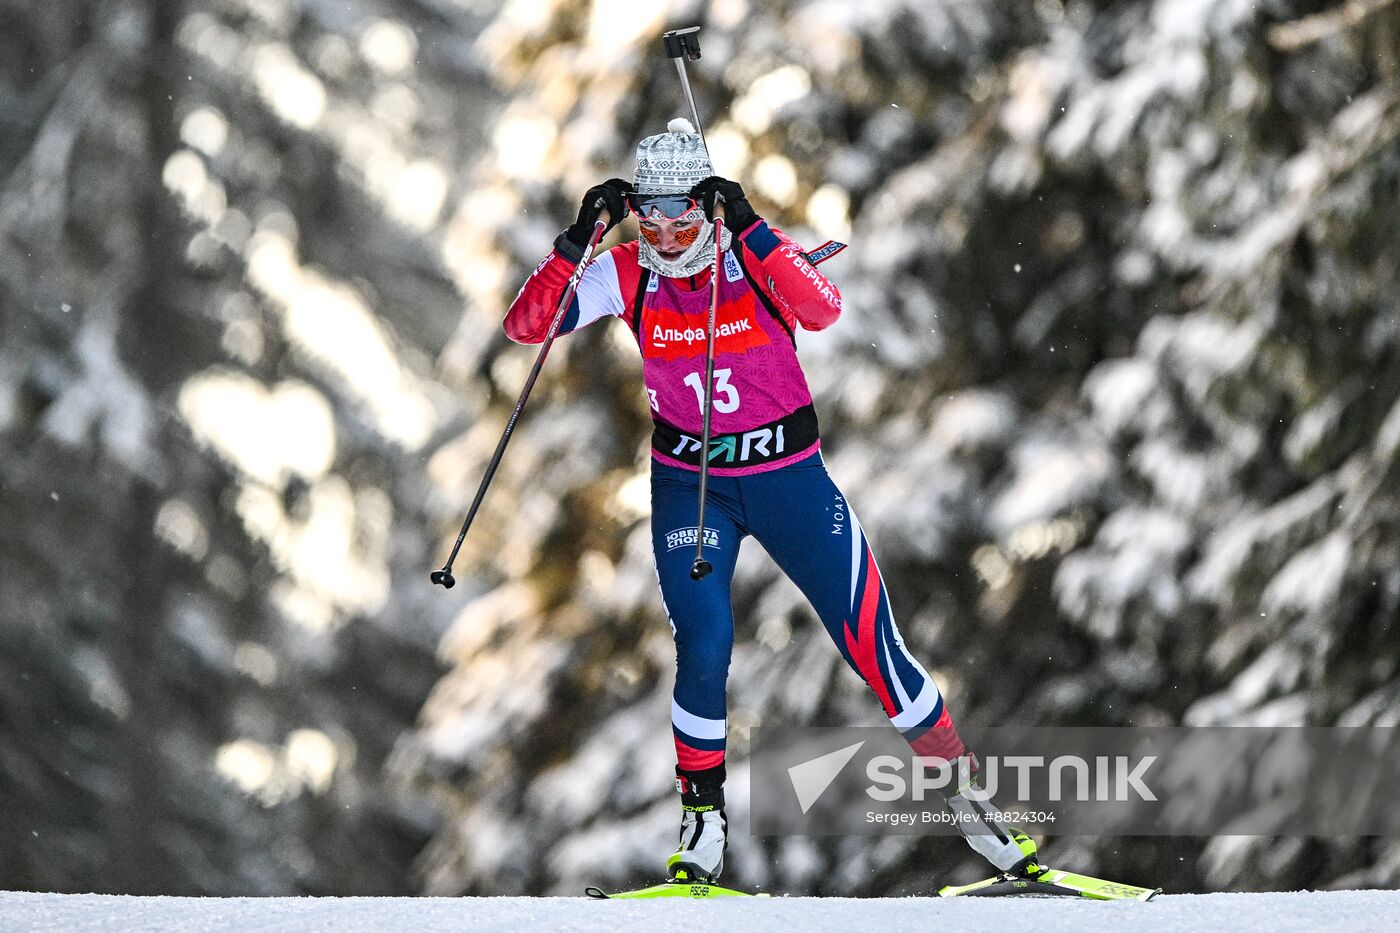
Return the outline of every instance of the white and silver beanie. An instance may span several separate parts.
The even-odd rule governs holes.
[[[638,144],[634,187],[640,195],[672,194],[689,192],[695,184],[714,174],[707,150],[701,137],[687,119],[677,117],[668,123],[667,132],[645,138]],[[715,256],[713,225],[709,219],[704,219],[698,238],[684,253],[673,260],[664,260],[644,238],[640,240],[638,260],[643,267],[664,276],[683,277],[694,275],[713,264]],[[722,249],[729,250],[733,234],[726,228],[722,234]]]
[[[698,182],[714,174],[710,159],[702,138],[687,119],[677,118],[669,122],[667,132],[647,137],[638,144],[636,158],[635,188],[639,194],[645,195],[687,192]]]

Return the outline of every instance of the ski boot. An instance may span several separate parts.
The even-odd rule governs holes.
[[[689,771],[677,767],[677,789],[681,792],[683,813],[678,848],[666,861],[667,881],[674,882],[713,884],[722,873],[727,842],[727,822],[724,810],[723,785],[726,767],[722,763],[709,769]]]
[[[956,825],[970,846],[1005,875],[1010,877],[1036,879],[1046,870],[1040,865],[1036,843],[1026,834],[1012,825],[981,787],[975,773],[954,793],[944,798],[957,818]]]

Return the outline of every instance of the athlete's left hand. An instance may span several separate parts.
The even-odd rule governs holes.
[[[690,196],[701,205],[707,215],[712,217],[717,194],[723,197],[725,226],[736,232],[741,232],[747,229],[760,219],[747,199],[743,189],[738,183],[718,176],[712,176],[697,183],[690,191]]]

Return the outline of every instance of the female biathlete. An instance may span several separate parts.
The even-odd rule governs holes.
[[[756,538],[812,604],[845,660],[873,690],[890,719],[919,754],[951,760],[967,754],[934,681],[903,644],[873,552],[848,502],[831,479],[821,457],[817,416],[794,346],[797,329],[820,330],[834,323],[841,313],[841,296],[792,240],[757,217],[738,183],[714,176],[702,139],[685,120],[673,120],[665,133],[645,138],[637,148],[635,185],[616,178],[588,190],[578,216],[524,284],[504,319],[505,332],[517,343],[542,342],[604,205],[610,228],[630,210],[639,218],[640,240],[615,246],[587,266],[558,333],[568,333],[607,317],[620,318],[633,333],[643,358],[643,377],[654,423],[651,473],[653,554],[678,653],[672,720],[683,812],[679,847],[667,860],[668,880],[713,882],[722,872],[727,828],[724,806],[727,676],[734,634],[730,587],[740,543],[746,535]],[[1035,871],[1036,844],[1002,822],[972,784],[947,797],[971,846],[1002,871],[1030,874]],[[711,214],[720,194],[726,217],[716,319],[712,430],[706,518],[703,533],[695,527],[711,272],[715,247]],[[690,574],[698,533],[714,572],[696,582]]]

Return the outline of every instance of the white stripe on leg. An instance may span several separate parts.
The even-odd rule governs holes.
[[[727,724],[725,719],[710,719],[697,716],[683,709],[673,697],[672,708],[672,720],[675,727],[684,734],[696,739],[705,740],[725,739],[727,732]]]

